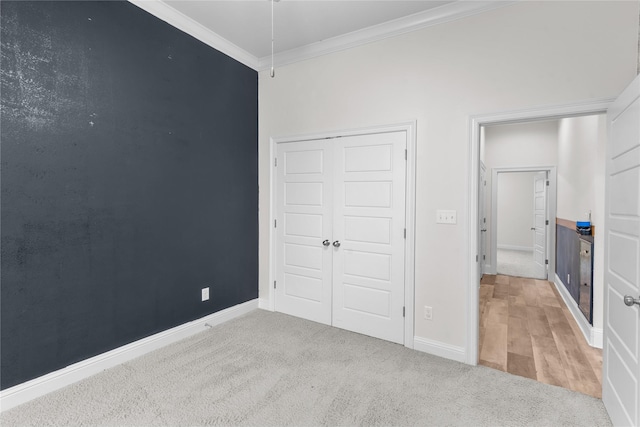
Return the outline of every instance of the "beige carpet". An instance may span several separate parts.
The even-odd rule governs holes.
[[[585,395],[483,367],[474,367],[432,356],[394,344],[280,314],[257,310],[247,315],[3,413],[0,417],[1,426],[24,425],[191,425],[386,425],[451,425],[470,426],[569,425],[582,426],[611,425],[601,401]]]

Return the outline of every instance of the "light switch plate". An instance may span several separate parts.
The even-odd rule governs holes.
[[[207,288],[202,288],[201,293],[201,299],[202,301],[206,301],[209,300],[209,287],[205,287]]]
[[[455,210],[437,210],[436,221],[436,223],[443,224],[456,224],[457,222],[457,214]]]

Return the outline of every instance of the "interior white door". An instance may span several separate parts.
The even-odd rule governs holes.
[[[275,310],[281,312],[326,324],[331,324],[331,290],[332,252],[329,243],[332,238],[333,190],[333,149],[331,144],[324,141],[308,141],[278,144],[277,149],[276,186],[277,211],[276,220],[276,261]]]
[[[630,307],[624,303],[625,295],[640,301],[640,76],[638,76],[608,110],[609,138],[607,152],[605,219],[605,264],[603,374],[603,401],[614,425],[640,425],[640,307],[629,299]]]
[[[333,326],[398,343],[404,343],[404,273],[406,136],[405,132],[396,132],[347,137],[335,140],[334,153],[334,220],[332,249],[334,253],[333,274]]]
[[[486,195],[486,166],[481,161],[480,170],[480,178],[479,203],[478,228],[480,232],[479,241],[479,247],[478,252],[479,256],[478,277],[482,278],[482,277],[486,271],[486,242],[487,230],[486,215],[485,211],[486,207],[485,199]]]
[[[547,240],[547,227],[546,223],[547,219],[547,171],[537,173],[534,177],[533,188],[533,220],[534,226],[532,227],[534,232],[534,265],[535,277],[539,279],[547,279],[547,260],[546,256]]]

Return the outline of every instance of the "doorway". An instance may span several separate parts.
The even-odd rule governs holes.
[[[555,271],[555,222],[557,175],[555,166],[535,167],[492,168],[491,219],[488,229],[491,244],[490,251],[490,259],[495,260],[495,269],[490,273],[546,280],[551,272]]]
[[[567,300],[566,282],[558,280],[554,263],[556,257],[551,252],[557,246],[550,241],[555,237],[556,208],[549,205],[557,200],[555,195],[548,194],[548,208],[545,216],[545,203],[535,201],[544,198],[544,189],[555,187],[551,182],[564,178],[564,211],[567,216],[567,199],[577,204],[578,198],[568,192],[571,174],[561,175],[560,170],[542,170],[536,184],[535,167],[494,168],[490,160],[479,165],[480,170],[484,164],[492,176],[492,199],[490,238],[494,275],[484,275],[480,286],[479,321],[480,334],[479,363],[544,382],[569,388],[599,397],[601,392],[601,350],[591,347],[573,310],[569,303],[577,306],[576,302]],[[499,249],[526,251],[529,261],[534,255],[548,263],[548,272],[543,270],[544,275],[510,271],[499,264]],[[521,208],[514,218],[508,219],[500,208],[500,191],[502,177],[517,177],[528,182],[528,195],[523,197],[522,182],[519,188],[505,180],[505,185],[513,187],[506,199]],[[558,152],[563,127],[558,125],[582,120],[582,117],[563,118],[558,116],[549,121],[556,147],[551,150],[540,143],[543,152]],[[548,162],[575,173],[567,162],[580,163],[585,161],[579,152],[576,156],[575,148],[548,158]],[[511,241],[500,238],[500,223],[505,220],[505,229],[514,224],[532,234],[519,236],[513,227],[508,233]],[[522,121],[517,124],[492,124],[492,127],[528,127],[544,127],[542,121]],[[543,156],[527,150],[514,162],[523,161],[535,164]],[[540,239],[539,230],[548,220],[549,226],[544,235],[548,239]],[[583,214],[574,212],[570,218],[580,221]],[[512,160],[507,154],[500,157],[503,164]],[[490,142],[484,131],[484,152]],[[592,170],[585,168],[579,171],[581,178]],[[584,149],[598,156],[591,146]],[[561,261],[568,257],[563,253],[559,254]],[[575,370],[578,366],[585,368],[579,373]],[[604,156],[600,156],[604,172]],[[498,356],[498,347],[505,351]],[[487,323],[500,323],[499,327]],[[542,185],[546,180],[550,186]]]

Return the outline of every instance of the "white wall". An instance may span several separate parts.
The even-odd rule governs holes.
[[[270,137],[295,135],[320,131],[346,129],[417,120],[416,270],[415,287],[416,313],[422,313],[424,304],[433,306],[433,320],[428,321],[417,315],[415,319],[415,335],[455,347],[465,347],[465,302],[470,271],[468,241],[470,116],[542,105],[562,104],[595,98],[616,97],[636,75],[638,2],[592,2],[525,2],[340,52],[278,68],[273,80],[266,71],[259,74],[260,298],[269,298],[269,265]],[[457,226],[435,224],[435,211],[440,208],[458,210]]]
[[[491,199],[492,177],[491,169],[496,168],[551,166],[557,165],[558,141],[558,120],[546,120],[504,125],[499,125],[483,127],[485,136],[485,165],[487,169],[487,190],[485,194],[485,212],[487,220],[486,244],[485,246],[487,271],[495,271],[496,265],[491,254],[492,236],[491,228],[492,220],[492,203]]]
[[[603,328],[603,305],[597,301],[603,302],[604,274],[604,225],[606,138],[606,115],[597,115],[562,119],[559,124],[558,167],[558,192],[557,217],[573,221],[588,220],[588,211],[592,211],[591,222],[595,226],[594,249],[594,269],[593,286],[594,298],[593,327]]]
[[[536,172],[514,172],[512,173],[502,173],[498,174],[497,201],[497,242],[498,248],[528,250],[533,251],[533,232],[531,228],[533,224],[533,182]]]

